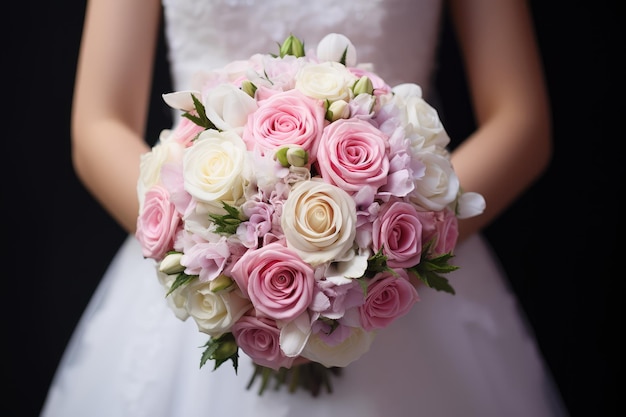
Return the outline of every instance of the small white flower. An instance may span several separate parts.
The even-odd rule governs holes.
[[[483,213],[486,207],[486,202],[484,198],[481,194],[474,192],[464,192],[460,194],[458,199],[456,212],[458,219],[464,219],[472,217],[479,215]]]
[[[339,62],[349,67],[355,66],[357,62],[357,54],[356,49],[348,37],[342,34],[332,33],[325,36],[318,44],[316,53],[318,58],[322,61],[330,61]]]

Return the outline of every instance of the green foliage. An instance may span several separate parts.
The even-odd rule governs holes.
[[[449,262],[453,257],[452,253],[443,254],[429,259],[427,256],[431,245],[429,244],[423,248],[421,260],[419,264],[407,270],[414,274],[425,284],[429,287],[439,291],[443,291],[452,294],[456,294],[453,288],[450,284],[447,278],[442,275],[459,269],[459,266],[451,265]]]
[[[243,221],[241,214],[238,209],[224,202],[221,203],[223,207],[227,213],[223,215],[213,214],[209,214],[210,219],[213,221],[216,226],[215,233],[222,234],[231,235],[236,233],[237,228]]]
[[[215,361],[213,370],[215,370],[225,362],[231,359],[236,374],[238,369],[238,347],[232,333],[227,333],[217,338],[210,338],[208,342],[204,345],[205,349],[202,354],[200,364],[200,369],[204,366],[208,360],[213,360]]]
[[[180,287],[184,285],[186,285],[194,279],[198,278],[198,275],[188,275],[183,272],[182,272],[177,275],[177,276],[166,295],[166,297],[170,295],[173,291]]]
[[[377,253],[368,258],[368,265],[365,274],[365,278],[372,278],[379,273],[384,272],[390,272],[395,274],[394,270],[387,266],[387,257],[383,253],[383,247]]]
[[[216,126],[210,121],[206,115],[206,111],[204,106],[201,101],[197,99],[195,95],[191,94],[194,105],[197,115],[187,112],[183,113],[182,116],[192,121],[197,125],[205,128],[206,129],[213,129],[218,130]]]

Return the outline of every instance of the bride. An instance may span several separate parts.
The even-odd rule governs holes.
[[[183,416],[364,416],[379,417],[534,416],[563,416],[567,414],[518,304],[499,265],[480,232],[532,184],[546,168],[551,154],[549,105],[527,3],[517,0],[371,0],[354,2],[278,0],[272,1],[236,0],[90,0],[88,4],[78,66],[72,118],[73,159],[77,173],[91,193],[129,233],[107,271],[77,327],[53,379],[41,417]],[[434,95],[432,83],[441,17],[448,6],[460,40],[478,128],[452,153],[452,161],[464,189],[482,193],[488,204],[483,215],[462,221],[454,262],[460,269],[449,276],[457,295],[451,296],[420,287],[420,301],[408,314],[380,332],[370,350],[333,381],[334,392],[314,398],[306,392],[267,391],[261,396],[245,387],[255,367],[242,352],[237,375],[229,365],[212,371],[208,365],[199,370],[199,357],[206,338],[191,320],[182,322],[170,311],[156,276],[154,263],[144,257],[134,236],[138,210],[136,189],[140,155],[150,150],[144,134],[157,30],[164,17],[174,90],[188,90],[197,71],[220,67],[233,60],[246,58],[255,53],[272,53],[291,32],[313,46],[328,32],[344,33],[356,45],[360,62],[369,62],[390,85],[411,82],[421,85],[427,100]]]

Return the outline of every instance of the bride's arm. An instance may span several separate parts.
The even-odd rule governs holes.
[[[149,149],[144,137],[151,84],[152,69],[161,7],[158,0],[131,1],[127,0],[90,0],[87,6],[76,76],[71,118],[72,159],[78,177],[97,200],[123,228],[132,233],[135,229],[138,210],[136,187],[139,170],[140,155]]]
[[[521,195],[547,168],[552,154],[551,115],[541,62],[530,13],[526,2],[519,0],[451,0],[449,4],[464,60],[470,93],[478,129],[453,152],[452,161],[464,190],[480,192],[486,199],[486,209],[483,215],[461,221],[461,239],[488,225]]]

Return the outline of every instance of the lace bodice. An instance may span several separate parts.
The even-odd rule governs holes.
[[[193,76],[198,70],[218,68],[233,60],[247,58],[255,53],[277,53],[279,44],[291,33],[303,40],[306,48],[315,46],[323,36],[332,32],[342,33],[349,37],[357,48],[359,63],[372,63],[376,72],[392,85],[404,82],[417,82],[427,92],[434,61],[434,56],[441,12],[440,0],[370,0],[348,1],[324,0],[163,0],[165,11],[166,31],[174,86],[177,90],[189,88]]]

